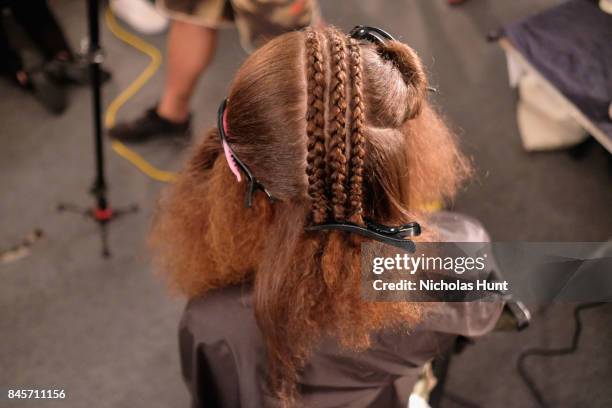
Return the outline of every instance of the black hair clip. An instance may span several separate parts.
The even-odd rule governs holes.
[[[357,234],[404,250],[413,253],[417,250],[414,241],[405,238],[421,235],[421,226],[416,222],[411,222],[400,226],[392,227],[377,223],[367,219],[365,221],[365,227],[349,222],[334,222],[309,226],[304,228],[307,231],[313,231],[336,230]]]
[[[250,170],[237,156],[229,144],[226,137],[224,122],[224,115],[228,100],[224,99],[221,104],[218,111],[218,121],[217,125],[222,143],[228,150],[235,163],[245,175],[247,179],[247,189],[245,199],[245,206],[250,209],[252,206],[253,195],[256,190],[260,190],[265,193],[270,201],[273,203],[274,199],[270,192],[254,177]]]
[[[388,41],[393,41],[396,39],[385,30],[375,27],[361,25],[357,25],[350,31],[349,36],[352,38],[360,40],[364,40],[381,45],[382,45]]]
[[[357,25],[350,31],[349,36],[354,39],[361,40],[365,40],[369,42],[373,43],[379,46],[383,46],[387,41],[395,41],[395,38],[390,34],[381,28],[362,25]],[[427,90],[433,93],[437,93],[438,91],[436,88],[428,86]]]

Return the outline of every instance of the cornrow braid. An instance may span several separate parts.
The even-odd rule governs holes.
[[[319,35],[313,29],[307,29],[305,33],[306,37],[307,71],[307,112],[306,116],[307,122],[307,159],[308,193],[312,201],[312,216],[315,224],[325,223],[327,216],[326,176],[325,125],[324,111],[325,111],[324,101],[326,86],[326,79],[320,40]]]
[[[350,63],[350,70],[352,81],[351,104],[350,157],[350,193],[349,197],[350,211],[349,220],[354,223],[363,224],[363,181],[365,150],[365,139],[364,135],[365,113],[363,98],[363,87],[361,61],[361,49],[358,42],[353,39],[349,39]]]
[[[327,31],[329,45],[331,80],[329,102],[330,106],[329,115],[329,141],[328,164],[330,168],[330,176],[333,212],[335,220],[344,221],[346,214],[346,205],[347,197],[345,183],[347,177],[346,138],[346,113],[347,107],[346,94],[346,49],[343,37],[336,29],[330,27]]]

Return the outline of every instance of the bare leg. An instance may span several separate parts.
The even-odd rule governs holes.
[[[186,120],[189,114],[189,103],[194,89],[200,76],[205,70],[211,61],[215,51],[217,30],[181,21],[173,21],[168,37],[167,68],[164,90],[156,111],[161,117],[174,122],[182,122]]]

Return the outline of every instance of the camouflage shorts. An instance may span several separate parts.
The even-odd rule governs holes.
[[[158,7],[171,18],[213,28],[222,28],[235,24],[239,31],[242,45],[247,51],[251,51],[274,37],[289,31],[300,29],[309,25],[317,24],[320,20],[320,14],[317,1],[313,0],[157,0]]]

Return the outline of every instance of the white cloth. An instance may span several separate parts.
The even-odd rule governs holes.
[[[520,99],[517,110],[518,125],[524,148],[528,151],[550,150],[568,147],[575,145],[586,139],[588,135],[572,116],[566,102],[534,75],[526,74],[519,80],[519,89]]]

